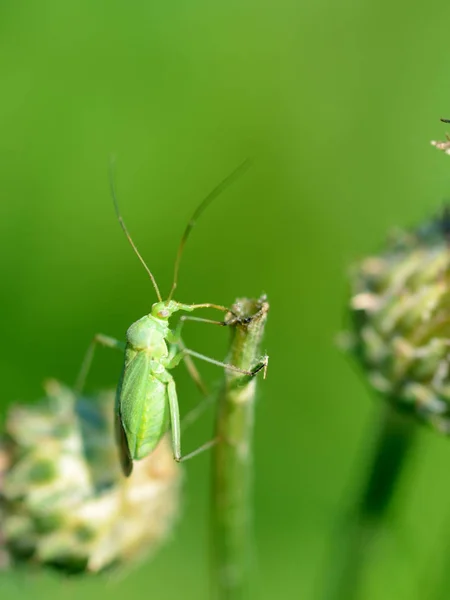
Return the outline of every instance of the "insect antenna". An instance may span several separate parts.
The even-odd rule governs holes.
[[[171,300],[177,286],[180,264],[185,245],[190,233],[200,216],[212,202],[215,199],[240,176],[248,169],[251,164],[251,159],[247,159],[237,167],[208,194],[197,207],[187,225],[182,236],[177,252],[174,269],[174,277],[168,300]]]
[[[139,252],[129,232],[121,215],[118,203],[115,185],[114,174],[114,161],[111,157],[109,165],[109,171],[110,187],[116,214],[119,222],[125,234],[135,253],[147,272],[150,278],[156,293],[159,302],[162,302],[162,297],[155,279],[152,273]]]

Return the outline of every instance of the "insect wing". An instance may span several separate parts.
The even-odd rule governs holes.
[[[150,370],[150,356],[145,352],[136,352],[127,348],[125,355],[125,363],[122,377],[117,394],[117,415],[116,428],[122,462],[126,464],[137,457],[136,453],[138,444],[142,417],[145,407]],[[125,457],[126,452],[128,456],[128,461]]]
[[[116,413],[115,420],[115,427],[116,441],[118,445],[120,463],[124,474],[127,478],[131,475],[133,468],[133,461],[129,450],[127,438],[122,424],[121,417]]]

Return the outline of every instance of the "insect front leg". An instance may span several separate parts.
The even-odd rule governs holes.
[[[172,445],[174,458],[178,463],[189,459],[212,447],[217,441],[216,439],[211,440],[187,455],[181,456],[181,429],[179,407],[175,383],[171,375],[166,372],[166,377],[169,406],[171,425]]]
[[[84,387],[88,373],[91,367],[96,347],[100,345],[122,351],[124,351],[126,344],[111,337],[100,334],[96,334],[89,346],[83,361],[75,386],[75,392],[81,393]]]
[[[181,333],[183,326],[186,321],[192,321],[221,326],[228,326],[233,325],[240,321],[239,317],[235,316],[227,321],[221,321],[199,317],[197,317],[184,315],[180,317],[177,326],[174,331],[169,331],[167,339],[171,343],[179,344],[178,343],[181,337]],[[227,311],[231,312],[228,308]]]

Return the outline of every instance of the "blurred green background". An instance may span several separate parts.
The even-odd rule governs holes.
[[[318,598],[332,532],[357,493],[377,405],[333,343],[341,326],[348,264],[378,247],[391,225],[409,225],[428,216],[450,197],[450,160],[430,147],[429,139],[442,139],[446,130],[437,118],[450,115],[449,4],[441,0],[422,2],[250,1],[206,2],[4,1],[0,5],[0,231],[2,412],[14,400],[32,401],[41,395],[41,381],[50,375],[72,384],[90,338],[98,331],[122,338],[129,324],[147,312],[155,296],[146,275],[128,246],[114,216],[107,176],[108,155],[116,153],[119,198],[130,230],[164,292],[170,288],[175,252],[182,230],[199,200],[248,155],[254,158],[254,167],[217,201],[199,223],[184,255],[177,300],[231,304],[236,296],[268,294],[272,307],[264,346],[271,358],[268,380],[260,382],[255,445],[255,511],[261,598]],[[426,599],[442,568],[450,563],[450,443],[423,429],[418,453],[410,463],[396,498],[395,522],[373,552],[365,599]],[[107,593],[109,599],[152,597],[187,600],[208,598],[208,455],[187,463],[183,516],[173,536],[157,556],[118,582],[107,577],[64,580],[50,574],[1,576],[1,600],[34,598],[88,600]],[[192,323],[185,334],[190,347],[220,358],[226,354],[227,332]],[[115,384],[120,371],[120,356],[100,350],[89,384],[91,388]],[[194,405],[199,396],[182,368],[175,372],[183,411]],[[207,419],[185,437],[185,449],[197,447],[211,432]],[[213,368],[203,370],[211,383],[222,376]]]

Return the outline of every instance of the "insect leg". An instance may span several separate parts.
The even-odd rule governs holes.
[[[179,338],[178,343],[173,345],[170,351],[168,359],[165,360],[163,364],[168,369],[173,369],[183,360],[190,375],[201,392],[204,396],[208,397],[209,393],[208,389],[190,356],[187,354],[185,345],[181,338]]]
[[[168,330],[167,339],[171,345],[169,356],[169,369],[175,366],[183,359],[189,374],[203,395],[207,396],[209,394],[207,387],[203,381],[200,374],[191,358],[184,353],[182,353],[180,359],[175,358],[177,355],[179,349],[183,350],[185,346],[181,338],[181,331],[184,323],[183,316],[178,323],[175,331]]]
[[[196,385],[201,392],[205,396],[209,396],[209,391],[191,357],[184,352],[185,346],[181,338],[179,338],[178,346],[182,352],[182,358],[189,374]]]
[[[182,357],[188,371],[194,382],[203,394],[203,400],[199,403],[185,415],[183,416],[181,424],[183,432],[191,425],[205,412],[207,408],[217,400],[217,393],[210,393],[193,361],[190,356],[184,353],[185,345],[180,337],[178,345],[181,351]]]
[[[228,313],[234,314],[232,310],[229,308],[222,305],[219,305],[211,303],[200,303],[202,304],[197,304],[185,305],[190,308],[188,309],[190,310],[194,310],[200,308],[210,308],[218,310],[223,312]]]
[[[75,391],[79,393],[83,390],[87,376],[91,366],[96,346],[99,345],[123,351],[125,350],[125,343],[104,335],[102,334],[96,334],[89,346],[81,366],[81,368],[75,384]]]
[[[175,383],[171,376],[167,384],[170,417],[171,423],[171,430],[173,454],[176,461],[180,461],[181,457],[181,432],[179,408]]]
[[[194,362],[191,357],[183,352],[185,345],[179,336],[177,344],[173,344],[170,350],[168,359],[165,363],[166,368],[173,368],[182,360],[183,360],[189,374],[204,397],[202,401],[198,404],[184,416],[181,421],[181,427],[183,431],[196,421],[203,413],[216,399],[216,394],[211,394],[203,380]]]
[[[189,459],[212,447],[217,441],[216,439],[211,440],[190,453],[184,456],[181,455],[181,432],[179,408],[175,383],[172,377],[170,375],[167,386],[171,424],[172,444],[174,457],[177,462],[181,462]]]
[[[267,370],[268,360],[268,355],[264,356],[252,370],[246,370],[235,366],[209,357],[187,348],[185,348],[181,351],[186,354],[210,363],[228,370],[240,373],[252,377],[258,373],[259,371],[263,370],[265,379]]]
[[[230,320],[229,322],[212,320],[196,317],[182,316],[179,321],[175,330],[168,332],[167,339],[172,345],[171,351],[169,357],[171,361],[176,357],[176,351],[178,348],[183,351],[186,347],[181,337],[181,331],[186,320],[200,322],[222,326],[227,326],[235,323],[235,319]],[[191,377],[199,389],[205,396],[208,394],[208,390],[201,377],[200,374],[190,356],[185,353],[183,353],[182,357],[185,363],[185,365]],[[179,361],[175,364],[171,364],[170,368],[177,365]]]
[[[185,415],[183,417],[181,420],[181,428],[183,432],[199,419],[209,406],[213,404],[218,398],[218,394],[214,394],[207,396]]]
[[[199,317],[189,316],[184,315],[180,317],[180,319],[179,326],[186,321],[193,321],[207,323],[216,325],[221,326],[227,326],[235,323],[235,319],[230,320],[229,322],[223,321],[221,321]]]
[[[181,316],[175,330],[169,330],[167,335],[167,339],[170,343],[179,345],[180,340],[181,332],[186,320],[207,323],[222,326],[227,326],[235,323],[235,319],[230,320],[230,322],[212,320],[196,317],[185,316]]]

